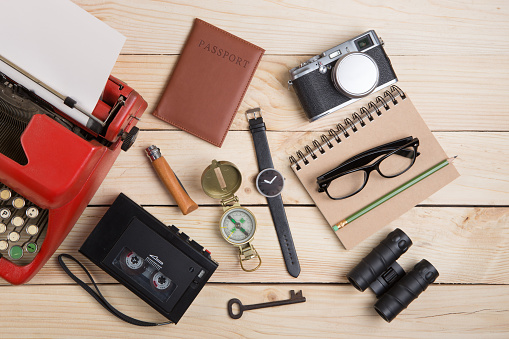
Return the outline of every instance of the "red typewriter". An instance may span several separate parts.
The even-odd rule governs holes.
[[[101,98],[92,114],[101,124],[92,128],[80,124],[0,72],[0,277],[13,284],[23,284],[32,278],[53,254],[70,231],[101,184],[122,149],[126,151],[133,143],[139,130],[135,126],[148,104],[138,93],[121,81],[110,76]]]

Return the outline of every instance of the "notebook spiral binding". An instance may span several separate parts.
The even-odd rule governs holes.
[[[343,123],[337,123],[335,127],[328,130],[328,137],[325,133],[320,136],[321,142],[316,139],[312,141],[313,148],[307,145],[304,148],[305,153],[300,150],[296,152],[297,159],[293,155],[289,157],[291,165],[296,164],[296,169],[300,171],[301,167],[298,162],[302,160],[304,165],[308,165],[311,161],[317,159],[317,154],[325,154],[326,150],[334,148],[334,142],[338,144],[342,142],[341,136],[346,139],[350,137],[351,133],[356,133],[361,128],[367,125],[366,121],[370,123],[375,120],[375,116],[381,116],[384,111],[390,111],[390,101],[394,105],[398,105],[398,99],[405,100],[407,95],[396,85],[392,85],[389,90],[386,90],[383,94],[376,97],[374,101],[370,101],[366,107],[361,107],[359,111],[361,113],[354,112],[351,116],[344,119]]]

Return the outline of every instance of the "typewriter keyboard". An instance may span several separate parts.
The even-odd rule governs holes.
[[[0,255],[14,263],[21,266],[29,264],[33,260],[39,249],[45,237],[48,219],[48,210],[43,210],[9,188],[0,182]]]

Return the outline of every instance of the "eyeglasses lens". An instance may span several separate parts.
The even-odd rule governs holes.
[[[342,176],[332,181],[330,185],[327,190],[329,195],[334,198],[341,198],[346,197],[356,192],[364,186],[365,180],[366,172],[362,170],[360,171],[356,171]]]
[[[382,174],[387,177],[393,177],[401,174],[410,168],[412,165],[416,156],[415,148],[411,147],[407,147],[397,151],[380,162],[379,169]]]

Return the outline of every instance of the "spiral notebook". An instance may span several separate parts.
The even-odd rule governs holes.
[[[396,86],[393,86],[363,108],[328,131],[328,135],[322,134],[319,139],[314,140],[301,151],[297,151],[297,157],[290,156],[291,167],[327,221],[332,226],[387,193],[447,158],[446,154],[419,114],[407,95]],[[341,200],[332,200],[324,193],[319,193],[316,181],[317,177],[334,168],[354,155],[383,144],[409,136],[420,138],[419,150],[420,154],[411,168],[400,176],[388,179],[382,177],[375,171],[370,174],[368,182],[364,189],[351,197]],[[455,167],[450,164],[357,219],[335,232],[346,249],[350,249],[424,200],[459,176]]]

